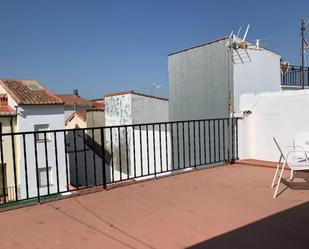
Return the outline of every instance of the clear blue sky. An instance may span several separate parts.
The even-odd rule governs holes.
[[[158,0],[109,0],[50,0],[0,0],[1,15],[0,28],[0,78],[37,79],[54,92],[61,93],[71,92],[73,88],[78,88],[83,96],[90,98],[98,98],[110,92],[130,89],[150,93],[151,84],[155,81],[162,85],[162,88],[154,91],[156,95],[167,96],[168,87],[167,72],[167,54],[173,52],[228,35],[232,29],[237,32],[239,26],[246,26],[249,22],[252,27],[248,36],[249,41],[260,37],[265,46],[280,53],[288,62],[299,64],[299,29],[300,19],[309,15],[309,1],[304,1],[217,1],[195,0],[162,1]]]

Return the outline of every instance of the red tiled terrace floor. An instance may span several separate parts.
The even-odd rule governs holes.
[[[227,166],[197,171],[189,173],[136,184],[114,189],[43,204],[39,206],[32,206],[0,213],[0,249],[15,248],[43,249],[52,248],[84,249],[93,248],[165,248],[169,249],[178,248],[251,248],[309,248],[309,237],[308,233],[309,219],[309,191],[287,189],[274,201],[270,186],[274,169],[235,164],[231,166]]]

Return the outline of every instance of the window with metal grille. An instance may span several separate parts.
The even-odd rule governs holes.
[[[49,124],[36,124],[38,125],[34,125],[34,130],[39,133],[36,133],[36,138],[38,142],[42,142],[43,141],[44,143],[44,132],[42,131],[48,131],[49,129]],[[46,132],[46,141],[49,141],[50,139],[50,133],[48,132]]]

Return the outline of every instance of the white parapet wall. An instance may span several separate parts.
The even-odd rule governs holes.
[[[300,134],[309,134],[309,113],[307,109],[309,106],[309,90],[299,90],[297,91],[288,91],[272,92],[243,94],[240,99],[240,111],[247,113],[243,115],[243,119],[239,121],[239,155],[241,159],[255,159],[273,161],[277,161],[279,157],[279,153],[273,140],[274,136],[282,148],[292,145],[294,139],[298,143],[304,143],[301,138],[306,139],[305,136],[300,136]]]

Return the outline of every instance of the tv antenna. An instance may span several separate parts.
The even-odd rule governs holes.
[[[246,40],[247,35],[250,27],[250,24],[248,24],[246,30],[242,39],[240,38],[239,37],[242,27],[240,27],[236,36],[235,37],[233,31],[230,33],[228,41],[226,45],[231,51],[232,49],[232,60],[234,64],[244,64],[252,61],[251,60],[251,59],[247,49],[250,49],[249,44]],[[257,46],[259,46],[259,42],[257,39]]]
[[[161,84],[159,84],[155,82],[154,82],[151,87],[151,95],[153,95],[153,91],[156,89],[157,89],[161,88]]]

